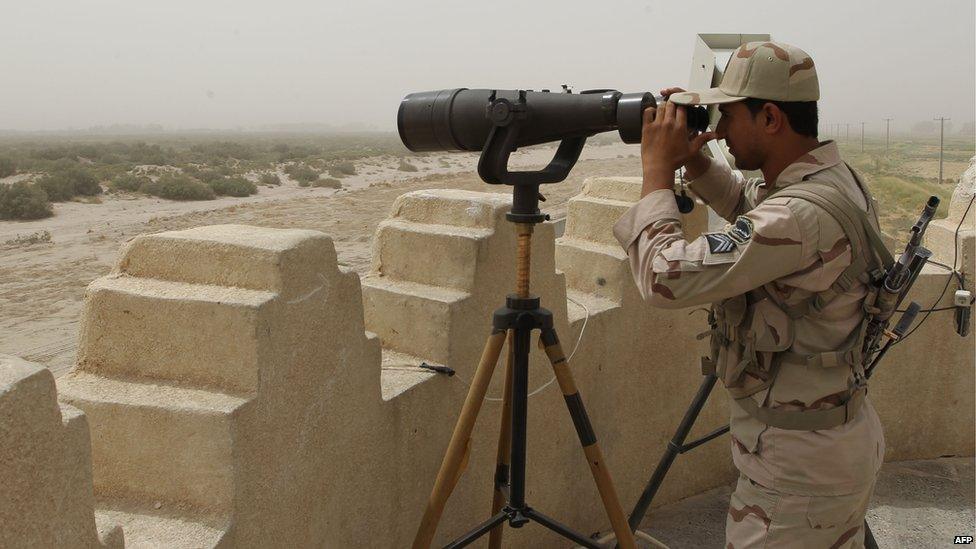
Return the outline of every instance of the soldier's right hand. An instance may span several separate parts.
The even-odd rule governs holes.
[[[686,171],[686,176],[692,179],[704,173],[710,164],[710,160],[704,153],[703,149],[699,148],[697,152],[690,155],[689,159],[684,164]],[[667,99],[673,94],[687,91],[683,88],[679,87],[668,87],[660,90],[660,95]]]

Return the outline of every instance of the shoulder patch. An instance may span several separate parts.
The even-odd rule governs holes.
[[[744,244],[751,239],[754,227],[752,220],[744,216],[739,216],[726,233],[730,238],[738,244]]]
[[[705,233],[705,237],[708,244],[709,250],[712,254],[727,253],[734,251],[736,248],[736,243],[727,233]]]

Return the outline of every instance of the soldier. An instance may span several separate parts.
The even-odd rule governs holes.
[[[861,547],[864,543],[864,517],[885,451],[881,422],[866,395],[861,352],[867,313],[871,304],[870,281],[878,276],[888,252],[878,249],[876,204],[858,177],[842,160],[835,142],[817,140],[818,81],[812,57],[794,46],[776,42],[755,42],[741,45],[731,57],[719,88],[689,92],[674,87],[661,92],[670,99],[665,106],[645,111],[642,140],[643,196],[614,226],[614,234],[628,254],[634,279],[643,297],[654,306],[676,309],[713,302],[710,318],[713,354],[702,362],[719,376],[731,395],[731,456],[741,475],[731,499],[726,525],[727,549],[762,547]],[[684,237],[673,193],[674,172],[683,165],[692,191],[729,223],[723,231],[707,233],[689,243]],[[683,105],[718,104],[722,116],[716,130],[689,138]],[[712,138],[725,139],[738,169],[762,171],[761,180],[750,180],[702,154],[702,146]],[[802,188],[817,194],[802,198]]]

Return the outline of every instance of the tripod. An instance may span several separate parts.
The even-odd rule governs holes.
[[[551,163],[541,171],[509,173],[507,169],[508,157],[515,147],[521,119],[518,115],[523,98],[499,99],[497,108],[487,110],[493,126],[479,161],[479,174],[485,182],[513,184],[513,206],[506,218],[515,224],[517,241],[516,293],[508,296],[505,305],[494,312],[493,326],[460,413],[413,543],[413,549],[426,549],[430,546],[446,502],[457,483],[468,458],[471,434],[507,334],[510,345],[506,370],[501,430],[499,440],[491,517],[445,546],[449,548],[465,547],[490,531],[489,546],[493,549],[501,548],[504,521],[516,529],[532,521],[586,548],[601,548],[599,543],[529,506],[525,500],[528,370],[532,330],[540,330],[540,338],[563,395],[603,504],[619,544],[627,549],[635,547],[633,535],[629,529],[612,480],[553,325],[552,313],[541,307],[540,298],[530,294],[530,249],[534,225],[548,219],[538,210],[540,184],[562,181],[581,153],[586,137],[563,139]]]

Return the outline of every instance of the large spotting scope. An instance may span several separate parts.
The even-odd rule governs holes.
[[[513,185],[513,207],[507,218],[516,223],[539,223],[548,218],[538,208],[539,201],[544,199],[538,191],[540,184],[563,182],[577,161],[587,138],[601,132],[617,130],[625,144],[640,143],[644,109],[657,105],[654,95],[648,92],[625,94],[615,90],[590,90],[579,94],[539,92],[528,90],[502,90],[457,88],[408,94],[400,103],[397,118],[399,135],[405,146],[412,151],[481,151],[477,172],[485,183]],[[546,168],[532,171],[509,171],[508,163],[511,153],[519,148],[554,141],[561,142]],[[704,131],[708,125],[707,111],[701,107],[686,109],[689,131]]]
[[[629,144],[639,143],[641,138],[642,114],[645,108],[657,106],[656,98],[650,92],[624,93],[607,89],[585,91],[578,94],[541,91],[474,89],[458,88],[412,93],[402,99],[397,116],[399,136],[410,151],[482,151],[494,126],[521,125],[513,146],[521,147],[574,138],[586,138],[602,132],[617,130],[622,140]],[[689,130],[704,131],[708,125],[708,113],[702,106],[687,109]]]

